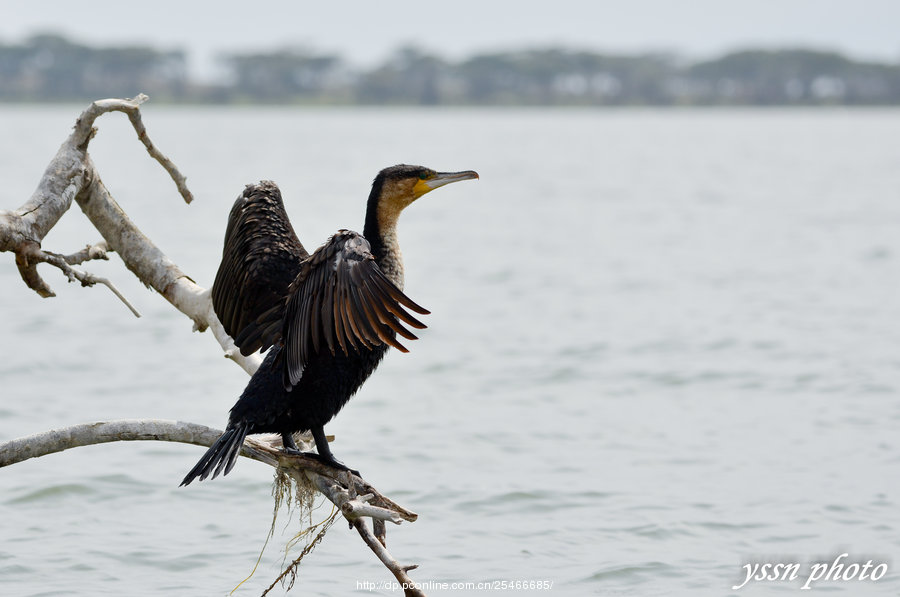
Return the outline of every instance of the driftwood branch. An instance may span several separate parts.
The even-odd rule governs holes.
[[[69,256],[61,255],[47,251],[41,250],[34,244],[28,244],[23,248],[22,252],[17,254],[17,264],[22,255],[33,265],[40,263],[45,263],[55,266],[65,274],[69,282],[78,281],[84,286],[92,286],[98,283],[105,285],[127,306],[137,318],[141,315],[109,280],[84,271],[77,270],[70,266],[73,262],[80,263],[90,259],[90,251],[92,247],[87,247],[88,256],[84,255],[85,250]],[[29,272],[36,274],[36,268],[29,268]],[[40,285],[44,282],[38,278],[36,284]],[[101,258],[107,258],[104,252]]]
[[[196,284],[135,226],[105,187],[86,149],[97,132],[93,125],[97,118],[109,112],[125,112],[148,153],[165,168],[186,203],[193,201],[184,176],[152,143],[142,122],[139,106],[148,98],[142,94],[132,100],[110,99],[95,101],[78,117],[73,131],[51,161],[30,200],[14,211],[0,210],[0,252],[12,252],[23,281],[43,298],[55,295],[36,269],[41,262],[56,267],[70,280],[89,286],[99,283],[108,286],[136,315],[140,316],[109,280],[72,267],[96,259],[107,259],[109,251],[117,253],[130,271],[193,321],[194,331],[210,330],[227,356],[252,375],[261,363],[260,355],[242,356],[214,314],[209,291]],[[406,596],[423,596],[406,574],[416,566],[402,566],[386,551],[385,522],[415,521],[418,515],[389,500],[360,477],[309,458],[284,454],[280,437],[271,440],[246,438],[241,455],[268,464],[299,483],[310,483],[335,505],[404,588]],[[16,439],[0,445],[0,467],[75,447],[115,441],[153,440],[212,446],[222,431],[191,423],[155,420],[122,420],[84,424]],[[68,255],[45,251],[40,243],[69,208],[74,200],[105,240]],[[364,520],[372,519],[372,531]],[[302,438],[297,441],[303,450]]]
[[[392,573],[404,589],[404,595],[407,597],[425,597],[425,595],[415,584],[408,575],[409,570],[417,568],[417,565],[405,566],[401,566],[391,555],[383,544],[370,530],[363,519],[353,519],[352,524],[366,543]]]
[[[403,521],[415,521],[418,515],[402,507],[384,496],[371,485],[356,475],[301,455],[289,455],[283,452],[280,436],[272,436],[268,439],[246,438],[241,455],[274,467],[300,483],[311,482],[325,497],[331,501],[359,533],[366,543],[403,586],[408,587],[406,595],[423,596],[406,573],[417,566],[401,566],[388,552],[383,542],[376,538],[365,523],[365,518],[399,524]],[[158,420],[116,420],[83,424],[39,433],[15,439],[0,445],[0,468],[27,460],[77,447],[119,441],[163,441],[185,443],[208,447],[218,439],[222,431],[189,422]],[[306,436],[297,437],[298,447],[309,449]]]
[[[104,284],[137,315],[134,309],[109,280],[77,270],[73,266],[91,259],[104,258],[108,251],[117,253],[128,268],[146,285],[154,289],[194,322],[194,329],[200,331],[209,328],[227,356],[252,374],[261,362],[259,355],[242,356],[215,316],[208,291],[196,284],[149,239],[127,216],[106,188],[87,150],[97,131],[93,126],[97,118],[109,112],[122,112],[126,114],[147,151],[167,170],[185,201],[190,202],[193,198],[186,186],[186,178],[168,158],[161,153],[151,141],[141,119],[139,107],[148,98],[142,94],[133,100],[109,99],[95,101],[77,118],[74,129],[51,161],[31,198],[18,209],[11,211],[0,210],[0,252],[13,252],[22,280],[42,297],[56,296],[37,270],[37,264],[47,263],[61,270],[69,281],[77,281],[84,285]],[[41,245],[46,235],[71,206],[74,199],[104,239],[101,243],[67,257],[44,250]]]
[[[223,434],[221,430],[189,422],[148,419],[128,419],[87,423],[43,432],[11,440],[0,445],[0,468],[35,458],[78,447],[120,441],[167,441],[209,447]],[[363,516],[383,518],[399,524],[401,520],[416,521],[417,515],[381,495],[376,489],[356,475],[302,455],[288,455],[283,450],[279,435],[246,438],[241,455],[279,469],[290,476],[303,480],[308,479],[342,511],[351,513],[348,518],[353,519]],[[300,449],[310,449],[309,436],[296,437]]]
[[[78,265],[86,261],[99,259],[102,260],[109,260],[108,254],[109,250],[105,241],[101,241],[93,245],[88,245],[82,250],[72,254],[64,256],[65,261],[70,265]]]
[[[71,139],[86,150],[88,143],[97,131],[93,127],[94,122],[100,115],[114,111],[124,112],[128,117],[140,140],[148,152],[167,172],[174,181],[179,192],[186,203],[191,203],[194,197],[186,185],[186,177],[182,175],[174,163],[157,149],[150,139],[143,124],[139,106],[150,98],[144,94],[140,94],[132,100],[110,99],[94,101],[89,108],[83,112],[76,122],[75,129]]]
[[[125,112],[148,151],[169,173],[185,200],[189,202],[193,199],[185,184],[185,179],[172,162],[157,150],[148,137],[140,116],[139,105],[148,99],[144,94],[132,100],[107,99],[95,102],[78,117],[73,132],[63,144],[47,168],[36,191],[29,200],[17,210],[0,212],[0,250],[14,252],[21,276],[28,286],[44,297],[54,296],[53,292],[36,271],[37,263],[49,263],[63,270],[69,280],[78,279],[84,286],[101,282],[113,289],[112,285],[86,274],[74,274],[72,268],[66,269],[53,255],[42,251],[40,246],[45,236],[69,208],[73,199],[77,199],[99,176],[88,159],[87,148],[96,131],[92,125],[100,115],[112,111]]]

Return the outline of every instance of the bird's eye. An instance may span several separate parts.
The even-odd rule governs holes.
[[[424,180],[428,178],[429,178],[429,176],[427,172],[422,172],[421,174],[420,172],[419,178],[420,180]]]

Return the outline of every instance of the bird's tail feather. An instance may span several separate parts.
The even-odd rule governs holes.
[[[199,476],[200,482],[204,480],[212,473],[212,479],[216,478],[221,472],[224,476],[233,469],[250,426],[246,423],[239,423],[238,425],[227,430],[220,437],[207,451],[185,477],[180,486],[186,486]]]

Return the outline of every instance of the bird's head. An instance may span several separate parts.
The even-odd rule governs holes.
[[[376,177],[373,183],[368,206],[370,213],[375,213],[381,230],[393,226],[402,210],[421,196],[441,186],[458,181],[480,178],[476,171],[438,172],[425,167],[402,164],[383,169]]]

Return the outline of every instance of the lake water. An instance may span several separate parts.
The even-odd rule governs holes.
[[[388,547],[419,582],[549,581],[553,589],[527,591],[539,595],[794,595],[821,561],[885,567],[879,580],[819,580],[810,584],[816,594],[900,595],[900,110],[432,110],[171,108],[148,103],[143,111],[149,135],[185,172],[197,201],[186,207],[160,167],[148,158],[123,115],[104,116],[90,151],[108,188],[142,229],[200,285],[212,284],[229,205],[246,183],[269,177],[279,183],[300,239],[311,249],[339,227],[360,229],[370,182],[381,166],[416,162],[441,170],[478,169],[482,179],[440,189],[409,208],[400,221],[409,296],[433,312],[409,354],[393,353],[326,431],[337,436],[333,451],[389,496],[420,514],[418,522],[388,529]],[[4,595],[225,595],[253,570],[272,520],[271,468],[243,459],[230,476],[180,489],[177,484],[203,451],[193,446],[132,441],[77,449],[0,469],[0,592]],[[45,300],[25,288],[8,253],[0,256],[0,440],[88,421],[122,418],[176,418],[221,428],[248,377],[222,355],[211,334],[192,333],[189,321],[134,280],[116,258],[86,268],[111,278],[144,315],[137,320],[105,289],[68,285],[56,271],[42,270],[59,297]],[[2,209],[23,204],[83,106],[29,107],[0,106]],[[393,579],[353,531],[338,523],[302,566],[293,595],[401,594],[369,585]],[[255,573],[234,595],[258,595],[282,570],[285,543],[301,527],[283,517]],[[45,249],[68,253],[99,239],[76,206],[46,239]],[[745,564],[798,563],[795,580],[745,580]],[[428,595],[469,595],[475,590],[430,588]]]

